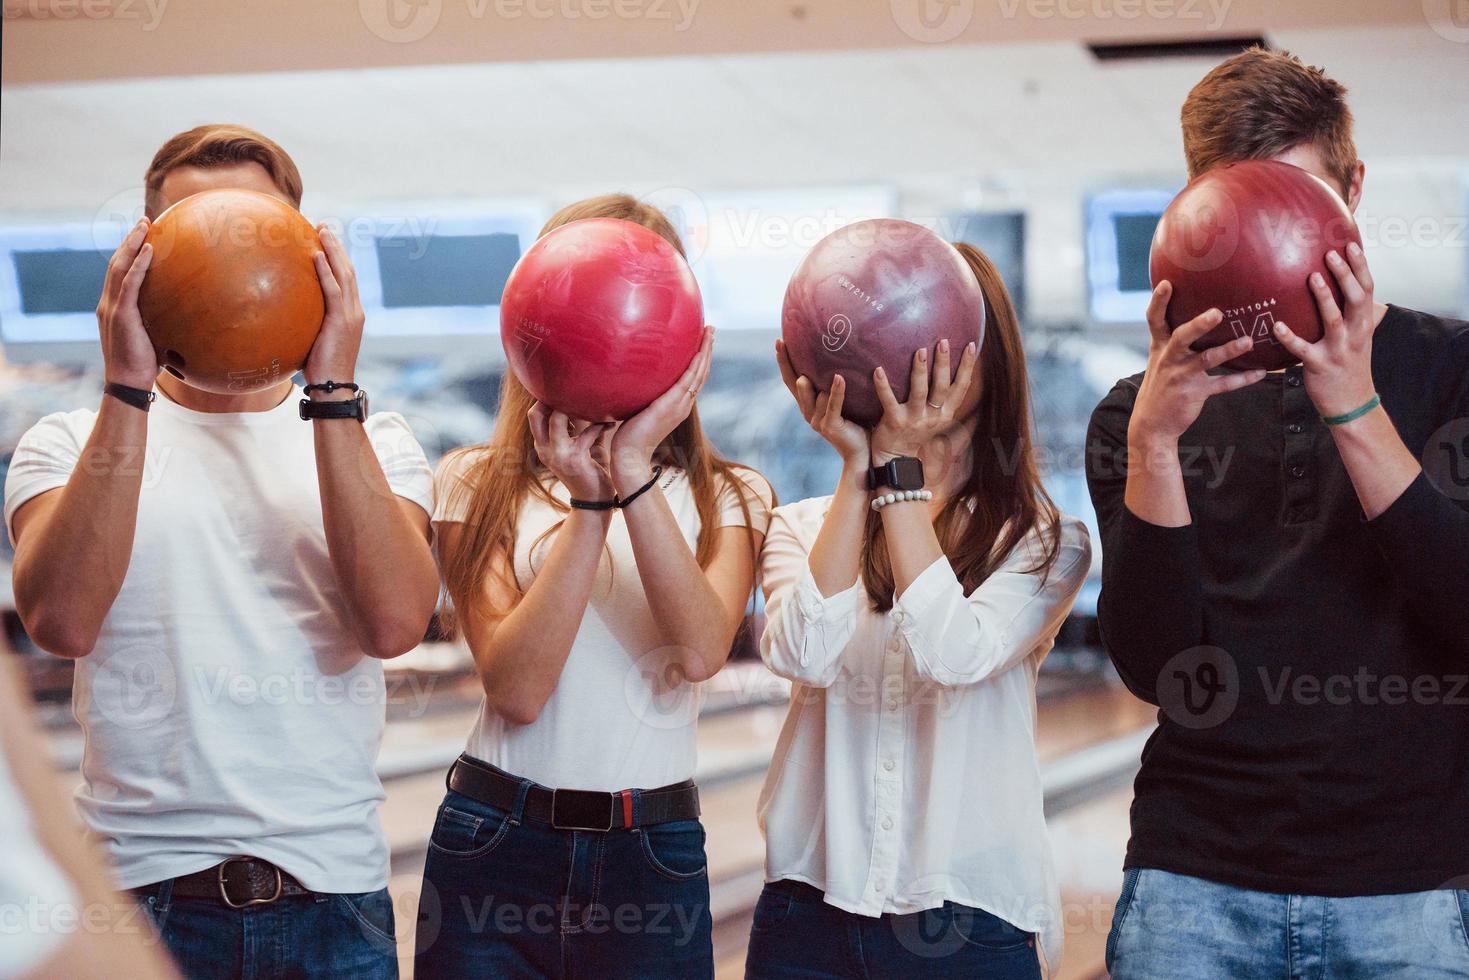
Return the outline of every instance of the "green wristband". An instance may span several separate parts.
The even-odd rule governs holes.
[[[1361,406],[1353,410],[1343,414],[1322,417],[1324,423],[1328,426],[1336,427],[1347,424],[1367,414],[1381,405],[1381,394],[1374,394],[1371,399]]]

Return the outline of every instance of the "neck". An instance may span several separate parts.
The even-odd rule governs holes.
[[[268,411],[279,406],[290,394],[294,382],[287,380],[261,390],[239,394],[222,394],[194,388],[164,372],[157,377],[157,386],[160,392],[172,402],[194,411],[208,413],[239,413]]]

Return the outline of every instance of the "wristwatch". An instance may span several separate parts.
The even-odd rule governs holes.
[[[900,491],[915,491],[924,488],[924,473],[922,461],[915,457],[898,457],[888,461],[883,465],[870,468],[868,476],[868,489],[873,490],[884,487]]]
[[[335,419],[354,419],[361,423],[366,421],[368,414],[368,400],[366,391],[359,389],[352,400],[314,401],[307,396],[300,401],[299,410],[300,418],[304,420]]]

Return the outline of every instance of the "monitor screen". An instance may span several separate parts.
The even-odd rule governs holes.
[[[1153,233],[1162,214],[1176,193],[1177,188],[1129,189],[1102,191],[1089,198],[1086,208],[1086,262],[1091,316],[1098,322],[1143,322],[1151,292],[1149,258]]]
[[[11,253],[20,301],[20,311],[28,316],[49,314],[92,313],[98,305],[110,255],[99,250],[42,249],[17,251]]]
[[[374,241],[382,287],[382,305],[386,308],[474,306],[495,306],[499,304],[505,283],[521,252],[518,235],[507,233],[477,235],[437,235],[426,238],[382,237]]]

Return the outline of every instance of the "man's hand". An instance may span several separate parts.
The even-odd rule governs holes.
[[[151,223],[144,217],[133,228],[112,256],[108,264],[102,294],[96,311],[107,382],[140,389],[152,389],[158,373],[158,358],[151,340],[145,330],[138,307],[139,292],[153,255],[152,245],[143,243]]]
[[[1327,265],[1340,287],[1346,302],[1345,313],[1340,309],[1324,277],[1314,272],[1309,281],[1324,325],[1323,337],[1316,343],[1306,342],[1283,323],[1276,323],[1276,335],[1283,346],[1302,361],[1306,388],[1319,414],[1328,417],[1349,413],[1369,402],[1374,396],[1375,386],[1372,374],[1372,344],[1377,322],[1373,280],[1362,249],[1354,242],[1348,246],[1346,260],[1334,250],[1326,254]]]
[[[1129,424],[1129,442],[1158,446],[1176,442],[1198,418],[1207,399],[1217,394],[1237,390],[1261,381],[1267,372],[1259,369],[1221,376],[1212,376],[1207,372],[1250,351],[1254,342],[1248,336],[1199,353],[1190,347],[1221,323],[1223,315],[1217,308],[1207,311],[1170,333],[1165,315],[1172,292],[1171,284],[1165,279],[1155,287],[1146,315],[1151,336],[1149,360]]]
[[[325,312],[321,329],[304,365],[304,376],[307,384],[318,384],[328,381],[353,382],[365,320],[354,271],[344,246],[324,223],[317,228],[324,251],[315,254],[315,263],[325,302]],[[337,397],[352,398],[352,391],[330,393]]]

